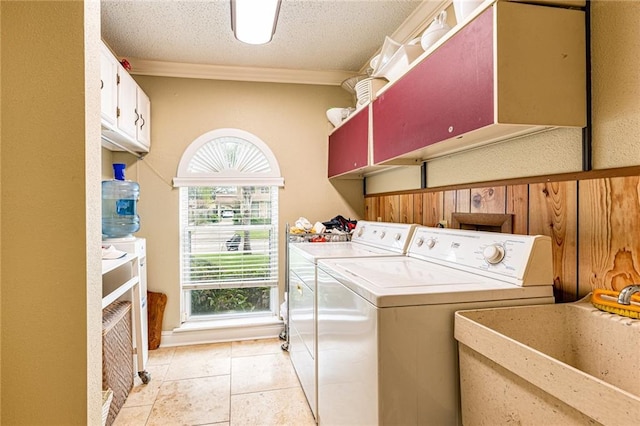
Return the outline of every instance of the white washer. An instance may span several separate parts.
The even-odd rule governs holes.
[[[453,333],[453,313],[460,309],[554,303],[551,240],[547,237],[419,227],[414,232],[407,256],[375,259],[328,259],[318,261],[318,325],[318,420],[321,425],[461,425],[457,349]]]
[[[376,258],[405,255],[412,232],[416,225],[392,223],[358,221],[350,242],[289,243],[288,300],[288,319],[288,348],[291,360],[295,369],[312,412],[317,418],[317,385],[316,312],[317,308],[316,289],[317,261],[321,259],[338,258],[356,258],[363,257]]]

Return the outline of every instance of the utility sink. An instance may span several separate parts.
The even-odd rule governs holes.
[[[640,424],[640,321],[601,311],[592,306],[589,295],[581,301],[568,304],[544,305],[460,311],[455,314],[455,337],[458,342],[463,423],[468,426],[473,425],[521,424],[540,425],[600,424],[622,426]]]

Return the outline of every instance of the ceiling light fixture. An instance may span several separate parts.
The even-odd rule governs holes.
[[[257,45],[265,44],[271,41],[275,32],[281,1],[282,0],[231,0],[231,19],[232,29],[236,38],[245,43]]]

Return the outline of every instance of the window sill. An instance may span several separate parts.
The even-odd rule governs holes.
[[[244,327],[248,328],[253,327],[259,327],[273,325],[283,325],[283,321],[274,316],[266,316],[262,317],[251,317],[217,320],[194,320],[185,322],[181,326],[174,329],[173,332],[176,333],[192,331],[213,330],[233,328]]]
[[[187,345],[236,341],[272,338],[278,338],[283,329],[284,325],[283,321],[274,316],[261,317],[208,321],[193,321],[187,322],[176,328],[171,331],[164,331],[162,334],[162,347],[180,346]]]

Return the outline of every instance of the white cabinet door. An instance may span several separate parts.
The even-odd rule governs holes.
[[[137,139],[140,144],[149,149],[150,145],[150,102],[149,98],[142,89],[138,85],[137,90],[137,113],[139,117],[137,123]]]
[[[136,111],[137,93],[137,83],[123,68],[119,68],[119,74],[118,97],[118,106],[119,112],[117,124],[120,131],[135,141],[137,137],[137,123],[139,119],[139,115]]]
[[[118,64],[117,60],[112,54],[107,47],[103,44],[100,51],[100,67],[101,89],[101,113],[102,121],[110,126],[116,126],[117,122],[117,82]]]

